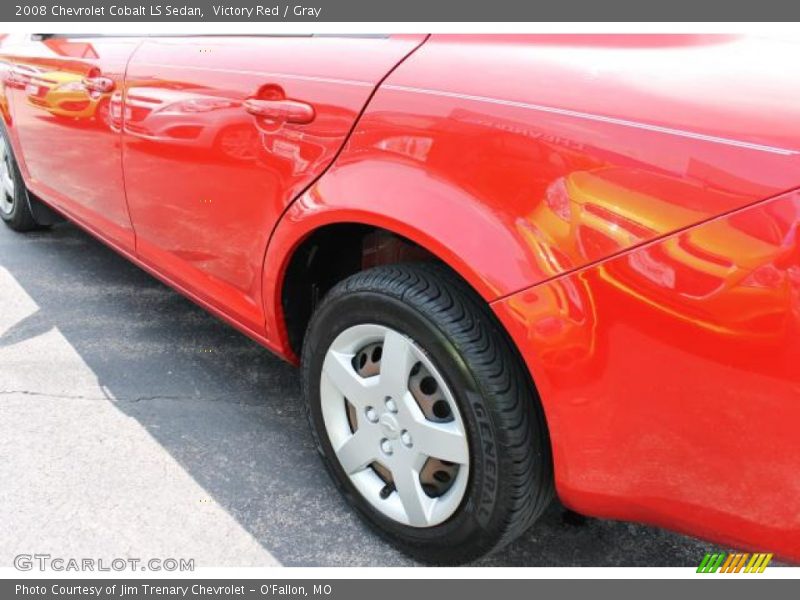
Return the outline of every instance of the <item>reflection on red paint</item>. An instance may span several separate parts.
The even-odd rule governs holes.
[[[800,82],[786,66],[797,53],[797,42],[735,36],[416,36],[377,38],[328,37],[70,38],[16,44],[0,39],[0,109],[26,181],[35,194],[285,357],[295,360],[282,315],[283,277],[294,250],[319,228],[348,222],[385,229],[414,242],[458,272],[497,313],[530,367],[545,408],[553,442],[558,493],[579,512],[647,521],[800,560],[797,427],[800,392],[800,200],[791,191],[800,184]],[[383,246],[361,261],[364,265],[398,254]]]
[[[800,416],[800,251],[797,234],[800,217],[800,194],[793,193],[665,239],[582,272],[535,287],[493,305],[523,350],[545,404],[555,448],[559,493],[567,504],[609,517],[636,518],[693,532],[733,545],[770,547],[786,557],[800,558],[800,516],[795,474],[800,468],[795,424]],[[567,285],[578,286],[593,303],[593,320],[570,320],[570,337],[552,323],[564,313],[560,304],[543,305],[542,299],[559,297]],[[730,265],[680,252],[689,238],[707,251],[737,258]],[[719,276],[699,276],[715,269]]]

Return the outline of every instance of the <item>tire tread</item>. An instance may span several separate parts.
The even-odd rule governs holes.
[[[465,360],[483,396],[493,408],[496,429],[502,434],[497,439],[499,448],[498,455],[506,461],[506,478],[499,484],[511,502],[494,536],[494,541],[488,552],[501,548],[525,531],[541,514],[554,496],[554,489],[549,440],[543,412],[532,381],[515,347],[486,303],[464,282],[444,266],[433,263],[410,263],[376,267],[353,275],[333,287],[322,302],[334,302],[342,296],[358,292],[375,292],[387,295],[413,306],[445,334]],[[476,557],[463,557],[468,560]]]

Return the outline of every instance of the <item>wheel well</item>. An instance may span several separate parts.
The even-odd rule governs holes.
[[[316,306],[329,290],[340,281],[362,270],[381,265],[424,261],[445,264],[431,253],[408,239],[384,229],[358,224],[345,223],[322,227],[312,233],[294,252],[287,268],[281,293],[281,302],[289,341],[293,351],[300,356],[306,328]]]

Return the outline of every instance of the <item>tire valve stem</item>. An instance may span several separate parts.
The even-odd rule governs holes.
[[[396,489],[393,482],[386,484],[381,490],[379,494],[381,499],[384,500],[388,498]]]

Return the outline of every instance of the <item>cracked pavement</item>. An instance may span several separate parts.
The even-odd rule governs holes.
[[[414,564],[364,527],[335,491],[314,451],[305,420],[295,370],[73,226],[64,223],[48,231],[19,235],[0,225],[0,532],[0,566],[11,566],[15,554],[36,552],[79,557],[194,557],[197,566],[398,566]],[[510,566],[695,566],[713,545],[642,525],[581,518],[554,503],[540,521],[516,542],[479,564]]]

